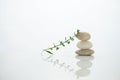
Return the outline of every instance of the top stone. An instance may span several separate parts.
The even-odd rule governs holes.
[[[79,32],[77,35],[77,37],[79,40],[86,41],[90,39],[91,37],[89,33],[85,32]]]

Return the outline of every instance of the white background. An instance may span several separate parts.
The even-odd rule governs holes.
[[[80,80],[120,80],[120,61],[120,39],[119,35],[120,33],[119,29],[120,25],[120,0],[0,0],[0,80]],[[75,57],[76,56],[75,51],[77,50],[76,45],[78,41],[77,39],[69,45],[66,46],[66,47],[54,52],[54,55],[47,60],[44,60],[43,57],[49,56],[47,55],[41,56],[42,49],[46,48],[53,45],[53,41],[56,45],[60,40],[64,40],[64,38],[74,34],[73,33],[76,29],[80,29],[81,31],[85,31],[90,33],[92,37],[90,41],[94,44],[93,49],[95,52],[92,57],[88,57],[87,61],[88,61],[91,67],[86,70],[81,71],[81,69],[78,65],[80,60]],[[64,64],[64,66],[60,67],[60,64]],[[81,76],[78,79],[77,76]],[[81,63],[85,64],[84,61]],[[79,74],[75,73],[79,72]],[[74,71],[69,71],[72,70]]]

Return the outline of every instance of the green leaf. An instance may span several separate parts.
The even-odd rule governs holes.
[[[56,50],[59,50],[59,47],[56,47]]]
[[[69,40],[65,41],[69,44],[70,44],[70,41]]]
[[[73,41],[74,39],[74,38],[70,36],[70,40]]]
[[[55,45],[54,44],[54,48],[57,50],[59,50],[59,47]]]
[[[48,48],[51,50],[53,50],[53,48]]]
[[[80,31],[79,28],[78,30],[77,28],[77,35]]]
[[[64,43],[61,41],[60,40],[60,44],[65,47]]]
[[[51,54],[53,54],[53,53],[49,51],[45,51]]]
[[[54,48],[57,48],[56,44],[55,46],[54,44]]]

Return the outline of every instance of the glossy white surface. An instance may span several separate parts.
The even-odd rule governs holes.
[[[120,30],[120,5],[119,7],[120,1],[116,0],[59,0],[61,1],[55,0],[1,0],[0,3],[0,80],[120,80],[120,75],[119,77],[120,71],[120,36],[119,38]],[[62,48],[58,51],[54,51],[54,56],[49,56],[48,54],[44,53],[41,54],[42,49],[52,46],[54,41],[56,45],[60,40],[64,40],[64,38],[68,36],[73,34],[73,33],[77,28],[83,31],[89,32],[91,35],[91,40],[90,40],[93,44],[93,48],[92,48],[95,52],[92,57],[80,57],[76,56],[75,51],[79,48],[75,47],[78,41],[77,39],[69,45],[64,48]]]

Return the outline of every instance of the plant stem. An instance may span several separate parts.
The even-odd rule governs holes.
[[[64,42],[61,41],[58,45],[53,45],[55,46],[42,50],[47,52],[49,52],[47,53],[54,54],[49,50],[53,50],[55,47],[57,51],[59,48],[59,46],[65,46],[65,43],[69,44],[71,43],[69,42],[74,40],[74,37],[76,37],[80,30],[78,28],[75,34],[74,32],[74,34],[71,38],[71,35],[67,40],[66,37]]]
[[[45,51],[49,50],[51,48],[55,48],[55,46],[51,47],[43,50]],[[63,42],[64,43],[68,43],[66,42],[71,40],[72,39],[68,39]],[[57,47],[62,45],[60,44],[56,45]],[[77,36],[75,36],[75,35],[71,37],[73,38]]]

